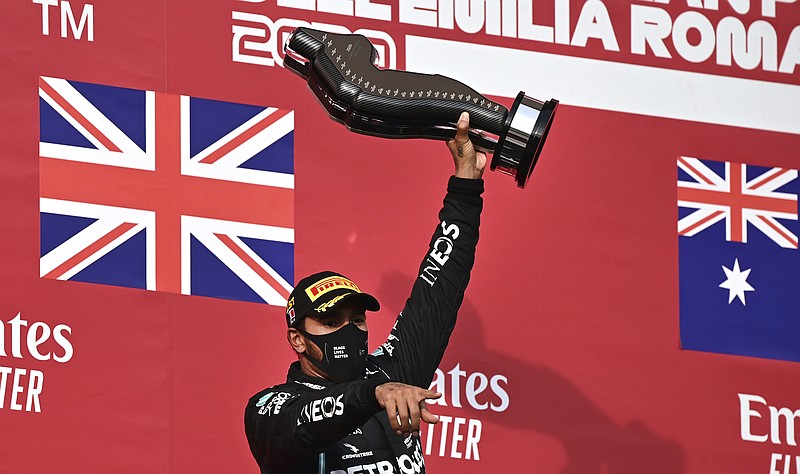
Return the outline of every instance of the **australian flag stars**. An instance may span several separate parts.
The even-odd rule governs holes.
[[[800,188],[797,170],[752,166],[742,163],[712,161],[682,156],[677,158],[678,170],[677,192],[679,249],[680,332],[682,348],[696,350],[795,361],[800,361],[800,267],[798,207]]]

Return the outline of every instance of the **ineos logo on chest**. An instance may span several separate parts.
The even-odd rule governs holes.
[[[297,426],[308,422],[316,422],[342,415],[344,411],[343,394],[339,394],[336,398],[330,396],[315,400],[309,403],[303,407],[297,422]]]

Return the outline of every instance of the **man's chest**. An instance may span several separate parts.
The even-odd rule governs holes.
[[[417,474],[424,473],[424,463],[419,439],[413,436],[399,436],[392,432],[389,426],[384,412],[372,417],[361,427],[326,450],[326,467],[325,472],[331,474],[388,474],[392,473],[403,474]]]

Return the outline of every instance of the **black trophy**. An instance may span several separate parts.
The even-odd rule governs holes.
[[[363,35],[344,35],[298,27],[287,40],[284,66],[307,80],[308,85],[332,118],[343,123],[350,130],[368,135],[391,138],[424,138],[450,140],[455,135],[457,119],[464,110],[470,114],[470,139],[477,148],[494,154],[489,168],[514,176],[519,187],[524,187],[540,155],[559,101],[552,99],[544,103],[519,92],[510,111],[503,106],[487,99],[464,84],[448,77],[393,70],[381,70],[376,67],[377,50]],[[497,135],[496,140],[481,131]]]

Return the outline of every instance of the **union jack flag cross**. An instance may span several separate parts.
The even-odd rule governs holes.
[[[293,144],[293,111],[42,77],[39,82],[40,114],[40,277],[282,305],[286,305],[294,273]]]
[[[686,349],[796,361],[800,361],[800,348],[795,339],[800,332],[800,320],[797,316],[797,309],[800,305],[800,292],[796,291],[800,283],[800,252],[798,248],[798,196],[800,189],[797,170],[777,167],[767,168],[738,163],[714,161],[682,156],[677,159],[678,171],[677,194],[678,213],[681,346]]]
[[[776,219],[797,219],[797,195],[783,193],[776,191],[798,177],[797,169],[772,168],[749,179],[747,173],[748,164],[724,162],[725,174],[721,176],[700,159],[680,156],[678,160],[678,167],[690,177],[685,181],[678,180],[678,206],[697,209],[678,221],[679,235],[692,236],[724,219],[726,226],[726,240],[747,243],[748,222],[771,238],[777,244],[786,248],[798,248],[798,237]]]

